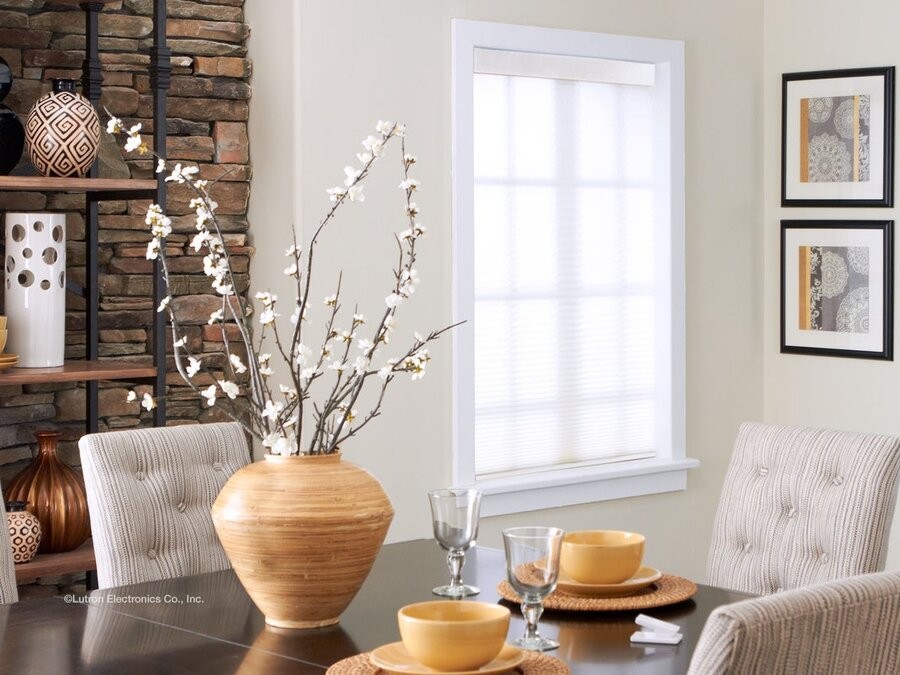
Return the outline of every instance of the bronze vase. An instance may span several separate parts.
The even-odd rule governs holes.
[[[38,440],[38,453],[30,465],[12,479],[4,491],[6,501],[28,501],[28,510],[37,517],[41,525],[42,534],[39,553],[58,553],[73,550],[82,544],[90,534],[90,526],[86,494],[82,477],[58,457],[58,446],[59,432],[43,431],[34,433]]]

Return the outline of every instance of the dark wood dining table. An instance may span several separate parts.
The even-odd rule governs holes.
[[[409,603],[434,599],[429,589],[447,580],[445,555],[432,540],[421,540],[384,546],[367,581],[335,627],[303,631],[269,629],[231,570],[95,591],[87,595],[36,599],[0,607],[0,673],[63,675],[70,673],[184,674],[191,673],[276,673],[321,674],[337,661],[399,640],[395,610]],[[707,616],[715,607],[750,597],[746,595],[700,584],[693,599],[644,612],[679,625],[685,638],[679,646],[630,644],[636,612],[546,612],[541,620],[541,632],[560,641],[560,649],[550,653],[566,662],[574,675],[685,673]],[[464,579],[482,588],[475,600],[498,602],[497,583],[506,576],[503,551],[477,547],[468,553]],[[509,637],[521,635],[524,625],[517,605],[509,605],[513,615]]]

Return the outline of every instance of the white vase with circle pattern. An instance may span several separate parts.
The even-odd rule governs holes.
[[[65,282],[66,278],[65,231],[65,213],[7,213],[5,217],[6,243],[5,274],[5,312],[8,319],[8,335],[7,352],[19,355],[18,367],[53,367],[63,365],[65,342]]]

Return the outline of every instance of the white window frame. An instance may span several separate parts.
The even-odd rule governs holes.
[[[454,19],[452,23],[452,191],[454,314],[457,320],[470,320],[458,328],[454,337],[453,484],[475,486],[484,492],[481,514],[489,516],[681,490],[686,489],[688,469],[699,466],[699,461],[686,457],[685,399],[684,142],[684,42],[622,36]],[[659,448],[654,458],[476,480],[474,454],[474,331],[471,320],[474,316],[474,213],[473,96],[474,50],[478,48],[655,63],[660,86],[668,85],[670,118],[671,226],[671,410],[671,446]]]

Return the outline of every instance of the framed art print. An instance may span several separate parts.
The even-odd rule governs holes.
[[[806,221],[786,220],[781,222],[781,352],[893,360],[892,245],[893,221]]]
[[[889,207],[893,205],[893,135],[894,67],[871,68],[784,74],[782,97],[782,206],[878,206]]]

